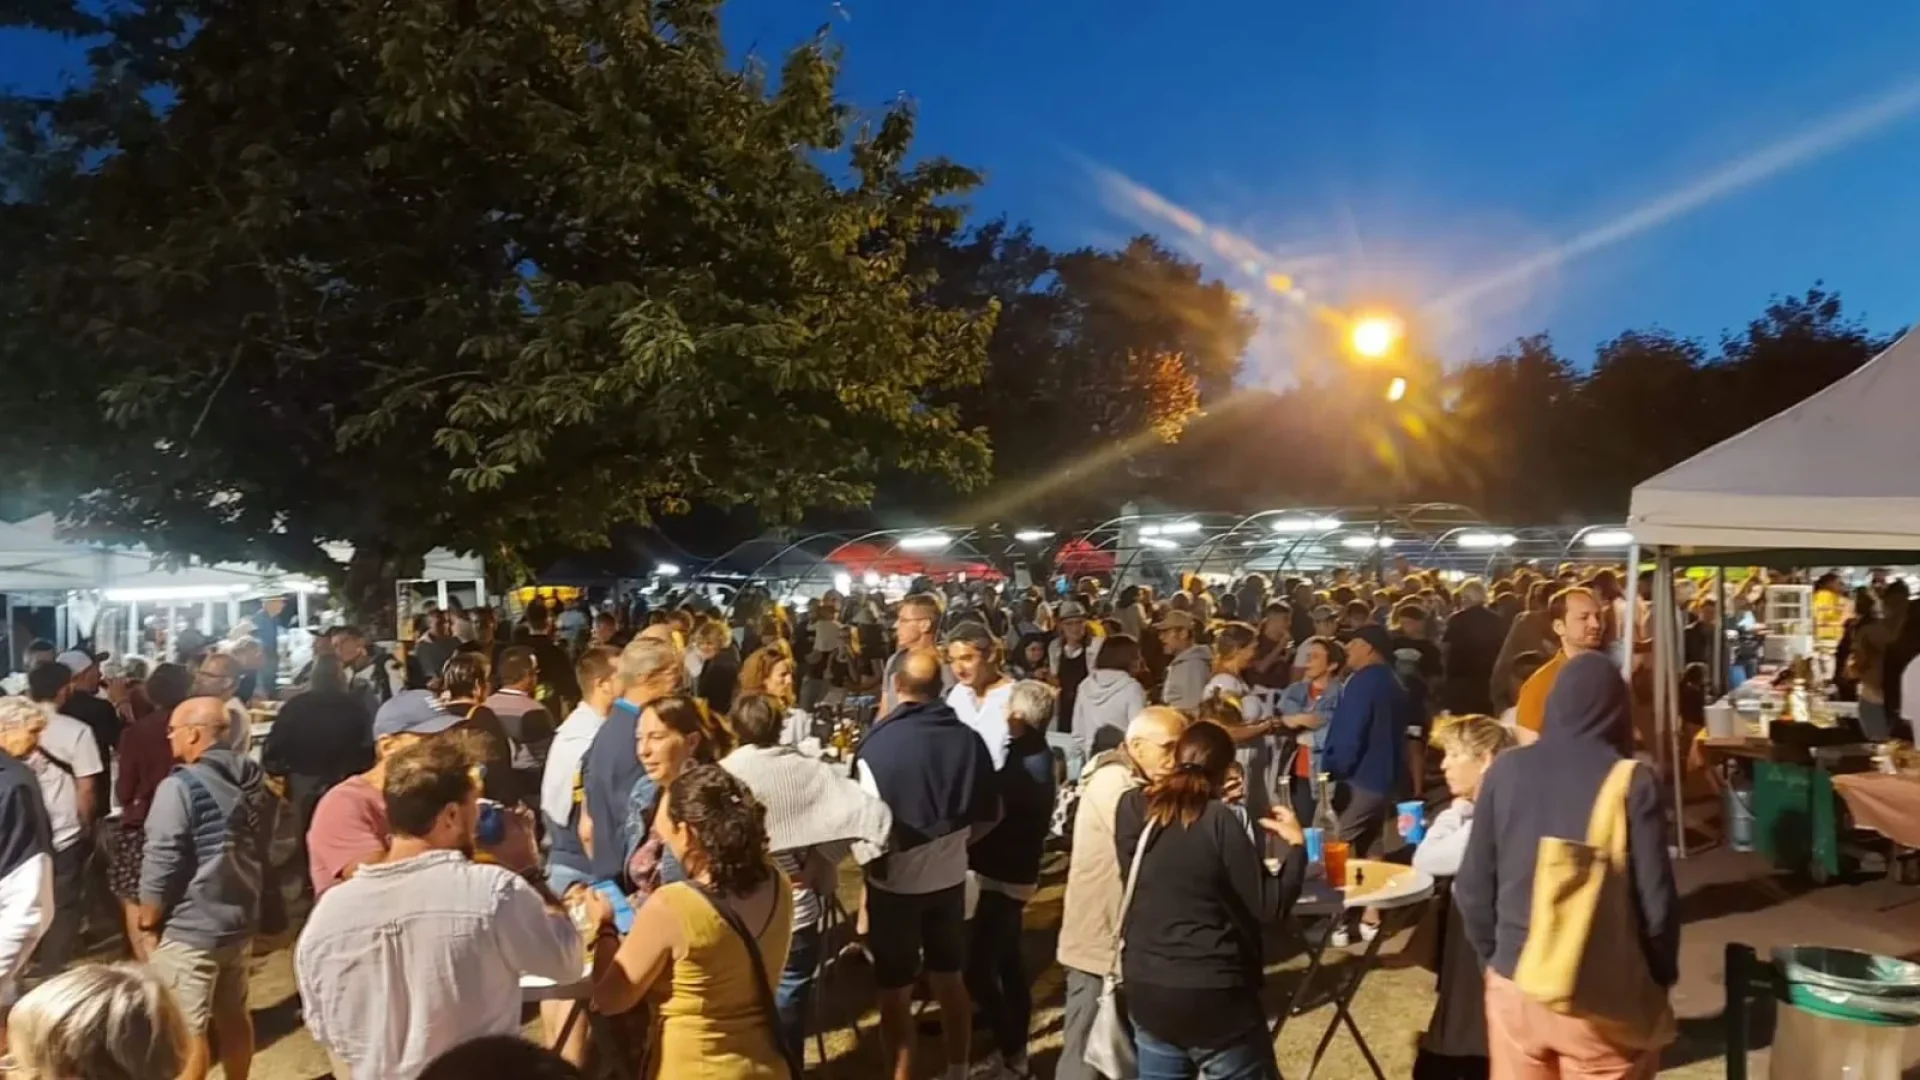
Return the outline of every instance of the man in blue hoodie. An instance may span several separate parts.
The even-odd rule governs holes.
[[[253,1053],[253,1030],[247,1006],[248,965],[252,940],[258,928],[263,876],[276,808],[260,765],[224,744],[229,721],[223,699],[204,696],[189,699],[174,710],[167,731],[177,766],[157,787],[146,821],[146,843],[140,877],[138,922],[157,975],[172,991],[194,1036],[183,1078],[205,1080],[214,1056],[207,1037],[210,1022],[218,1028],[220,1061],[228,1077],[247,1077]]]
[[[1354,856],[1365,856],[1379,845],[1385,821],[1393,811],[1399,780],[1405,774],[1406,734],[1411,721],[1411,703],[1392,666],[1393,647],[1386,628],[1370,622],[1355,629],[1345,648],[1349,675],[1329,724],[1323,751],[1323,769],[1345,789],[1339,795],[1340,839],[1351,845]]]
[[[864,738],[855,761],[860,785],[887,805],[894,819],[886,855],[866,865],[869,942],[880,999],[882,1037],[895,1080],[913,1080],[912,1047],[916,1040],[910,1011],[913,985],[923,969],[940,1008],[949,1080],[965,1080],[970,1056],[971,1003],[962,975],[966,959],[965,890],[970,842],[991,830],[1001,814],[996,772],[986,744],[941,698],[943,679],[940,658],[931,648],[908,652],[896,669],[894,688],[899,705]]]

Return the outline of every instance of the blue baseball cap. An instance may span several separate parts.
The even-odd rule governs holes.
[[[448,711],[430,692],[423,690],[402,691],[380,706],[373,723],[373,733],[376,738],[400,734],[433,735],[443,732],[461,722],[462,718]]]

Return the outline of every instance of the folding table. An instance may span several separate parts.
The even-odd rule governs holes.
[[[1318,920],[1327,923],[1319,935],[1303,933],[1310,961],[1304,975],[1271,1026],[1271,1035],[1277,1039],[1288,1019],[1304,1013],[1308,992],[1322,968],[1324,956],[1336,921],[1350,911],[1371,908],[1381,912],[1380,930],[1348,972],[1341,972],[1333,994],[1334,1014],[1317,1046],[1306,1078],[1311,1080],[1340,1026],[1344,1023],[1377,1080],[1387,1079],[1352,1015],[1351,1006],[1367,974],[1377,966],[1379,953],[1389,938],[1415,921],[1435,890],[1431,876],[1406,866],[1373,860],[1350,860],[1349,874],[1357,873],[1365,884],[1344,890],[1331,887],[1324,879],[1309,879],[1292,913],[1296,923],[1305,924]]]

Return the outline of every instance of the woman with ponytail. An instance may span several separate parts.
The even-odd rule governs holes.
[[[1201,723],[1188,728],[1174,747],[1174,768],[1163,778],[1121,797],[1116,818],[1116,847],[1121,867],[1134,877],[1133,895],[1122,924],[1122,970],[1142,1080],[1179,1080],[1199,1076],[1266,1078],[1280,1075],[1259,998],[1263,979],[1263,926],[1281,923],[1300,893],[1305,867],[1302,827],[1289,808],[1278,807],[1257,823],[1280,842],[1279,872],[1270,872],[1252,838],[1221,797],[1236,750],[1231,735],[1218,725]]]

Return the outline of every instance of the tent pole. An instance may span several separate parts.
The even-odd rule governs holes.
[[[137,601],[129,601],[127,608],[127,656],[138,655],[140,651],[139,618],[139,606]]]
[[[1656,613],[1666,630],[1666,647],[1664,651],[1663,680],[1670,774],[1673,788],[1677,856],[1683,860],[1687,857],[1684,812],[1684,761],[1682,741],[1682,724],[1678,709],[1678,682],[1680,654],[1680,629],[1672,579],[1671,556],[1663,550],[1660,555],[1656,573],[1665,584],[1666,598],[1664,606]]]
[[[1626,563],[1624,587],[1624,613],[1625,626],[1616,628],[1617,632],[1623,635],[1626,644],[1622,666],[1622,676],[1630,682],[1636,643],[1638,582],[1641,551],[1640,544],[1636,541],[1630,545]]]
[[[1711,685],[1716,690],[1716,698],[1732,690],[1729,684],[1725,629],[1728,624],[1726,577],[1727,569],[1723,566],[1716,569],[1716,623],[1713,629],[1714,633],[1711,659],[1714,667]]]

